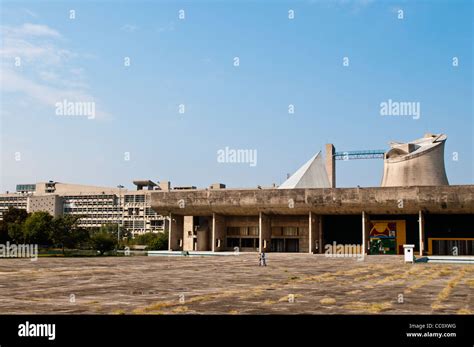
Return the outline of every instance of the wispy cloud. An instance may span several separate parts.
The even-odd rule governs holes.
[[[30,10],[31,9],[24,8],[23,11],[27,13],[30,16],[34,18],[38,18],[39,17],[38,14]]]
[[[174,22],[169,22],[169,23],[163,26],[161,26],[156,29],[158,33],[169,32],[170,32],[175,30],[175,26]]]
[[[86,75],[84,69],[74,65],[75,58],[83,56],[63,47],[64,43],[63,36],[57,31],[47,26],[28,23],[16,27],[8,26],[0,26],[0,32],[3,39],[0,49],[2,82],[0,86],[0,93],[12,93],[19,94],[23,101],[28,101],[33,105],[50,107],[53,113],[55,104],[64,100],[75,102],[93,102],[99,104],[95,97],[90,93],[90,88],[86,82]],[[110,117],[101,107],[97,106],[96,115],[100,118]],[[21,58],[21,65],[16,67],[14,61]],[[9,114],[15,114],[10,110],[4,110]]]
[[[6,26],[1,26],[2,34],[9,37],[53,37],[57,38],[61,36],[56,30],[52,29],[45,25],[41,25],[29,23],[26,23],[21,26],[16,27]]]
[[[2,92],[19,92],[45,105],[53,107],[58,102],[60,102],[65,99],[72,101],[94,101],[94,98],[85,91],[78,89],[63,89],[61,88],[48,86],[42,83],[23,77],[22,75],[10,70],[6,69],[2,71],[2,77],[3,81],[2,86]]]
[[[138,30],[138,27],[134,25],[130,24],[125,24],[125,25],[121,27],[121,30],[126,32],[131,33],[136,32],[134,31]]]

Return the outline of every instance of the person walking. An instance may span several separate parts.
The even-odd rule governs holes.
[[[266,257],[264,252],[260,252],[262,253],[259,253],[259,266],[266,266]]]

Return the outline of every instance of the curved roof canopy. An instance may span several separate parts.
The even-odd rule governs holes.
[[[445,134],[425,134],[424,137],[407,143],[391,142],[390,144],[391,148],[385,155],[385,159],[408,159],[413,156],[416,156],[422,153],[435,147],[440,145],[446,141],[447,137]]]

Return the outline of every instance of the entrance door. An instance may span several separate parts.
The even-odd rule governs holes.
[[[299,252],[299,239],[297,238],[277,238],[271,240],[271,251],[274,252]]]
[[[299,252],[299,239],[286,239],[286,252]]]
[[[283,252],[285,251],[284,244],[284,239],[272,239],[271,242],[271,251],[274,252]]]

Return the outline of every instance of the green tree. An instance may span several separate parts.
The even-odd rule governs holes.
[[[142,245],[147,245],[149,250],[166,250],[168,247],[168,233],[157,233],[147,232],[149,233],[142,234],[135,237],[131,242],[131,244]]]
[[[65,215],[54,218],[52,230],[50,236],[52,242],[56,245],[62,247],[63,253],[64,253],[65,248],[76,248],[78,245],[87,241],[89,237],[89,233],[86,229],[78,227],[77,224],[78,220],[84,216],[78,215]]]
[[[53,217],[48,213],[43,211],[39,211],[33,213],[29,215],[23,224],[23,232],[25,236],[25,242],[31,243],[35,243],[45,245],[51,244],[50,235],[53,228]]]
[[[149,245],[151,250],[167,250],[168,248],[168,234],[167,232],[161,233],[162,232],[153,235],[156,235]]]
[[[121,241],[125,239],[128,240],[132,239],[133,238],[133,234],[132,233],[129,229],[120,227],[120,237]]]
[[[121,226],[120,227],[120,234],[118,234],[119,232],[119,224],[115,223],[110,223],[108,224],[104,224],[97,230],[108,233],[114,236],[118,241],[120,235],[120,241],[118,247],[121,249],[125,242],[125,240],[127,240],[127,244],[132,237],[133,236],[131,232],[127,229]]]
[[[3,219],[0,223],[0,243],[4,243],[7,241],[12,239],[10,235],[9,229],[12,228],[12,232],[17,236],[18,226],[22,227],[21,226],[28,216],[28,214],[26,210],[13,207],[9,207],[7,211],[3,213]],[[11,226],[11,224],[16,225],[16,226]]]
[[[118,224],[114,223],[110,223],[108,224],[104,224],[100,226],[99,231],[102,232],[106,232],[110,234],[114,235],[117,237],[118,228]]]
[[[90,240],[90,241],[92,248],[100,252],[100,255],[102,255],[107,251],[109,251],[115,248],[116,244],[116,238],[111,233],[104,231],[99,230],[91,235]]]
[[[18,244],[26,243],[25,242],[25,235],[24,233],[22,224],[18,223],[9,223],[8,226],[8,235],[10,240]]]

